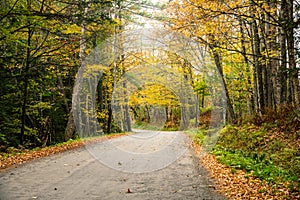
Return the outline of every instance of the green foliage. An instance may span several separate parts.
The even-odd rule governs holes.
[[[174,93],[169,89],[164,86],[159,84],[147,83],[142,87],[130,96],[129,105],[132,111],[135,123],[138,127],[141,123],[143,125],[139,128],[150,128],[151,130],[155,127],[159,127],[162,131],[178,131],[180,124],[180,120],[181,114],[180,103],[178,99]],[[166,121],[164,125],[159,122],[155,119],[160,117],[161,113],[156,113],[152,115],[151,114],[156,108],[160,108],[165,113],[166,117]],[[150,125],[145,125],[147,123]]]
[[[272,161],[264,159],[264,155],[258,155],[250,157],[243,155],[243,152],[236,151],[232,152],[221,150],[221,148],[216,147],[216,149],[219,149],[212,152],[212,153],[217,156],[217,159],[225,165],[233,167],[237,169],[242,169],[249,173],[251,173],[255,176],[261,179],[263,179],[271,183],[275,183],[279,184],[283,181],[297,181],[298,177],[293,175],[287,170],[281,168],[281,167],[274,165]]]
[[[206,82],[200,77],[197,77],[197,78],[194,83],[193,86],[195,92],[200,95],[200,94],[205,96],[209,95],[208,91],[208,87]]]
[[[108,10],[112,5],[111,1],[102,2],[98,1],[87,2],[80,0],[75,2],[71,1],[62,2],[54,0],[37,1],[13,0],[1,1],[0,19],[0,61],[1,65],[0,72],[0,79],[2,83],[0,89],[0,150],[4,150],[10,147],[23,148],[33,148],[37,146],[51,145],[64,140],[64,135],[69,113],[71,109],[72,89],[79,64],[79,55],[80,47],[81,25],[84,21],[87,27],[86,36],[86,53],[93,49],[97,43],[108,35],[113,28]],[[85,14],[85,7],[89,8]]]
[[[213,107],[211,106],[207,106],[209,107],[200,108],[200,111],[201,115],[205,115],[206,113],[210,113],[212,111]]]
[[[176,127],[172,126],[174,127],[164,127],[160,130],[163,131],[178,131],[179,129],[180,128]]]
[[[203,144],[207,131],[202,129],[193,129],[186,131],[186,135],[187,133],[191,139],[192,138],[193,141],[198,144],[201,145]]]
[[[134,122],[133,128],[137,129],[152,130],[160,130],[161,127],[154,126],[146,122],[138,121],[135,123]]]
[[[228,125],[221,132],[219,140],[212,153],[216,155],[218,160],[228,166],[238,169],[242,169],[249,173],[251,173],[255,176],[274,184],[278,184],[282,182],[289,182],[293,190],[300,186],[300,164],[300,152],[296,141],[292,132],[288,136],[287,133],[278,132],[276,128],[270,129],[269,123],[262,127],[253,126],[248,124],[238,126]]]

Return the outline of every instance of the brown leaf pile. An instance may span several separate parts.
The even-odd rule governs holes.
[[[209,171],[211,178],[215,181],[216,187],[222,194],[230,199],[239,200],[253,199],[256,200],[264,199],[269,200],[279,200],[288,199],[293,200],[300,199],[299,194],[291,194],[287,188],[287,184],[274,187],[263,181],[248,174],[241,170],[234,170],[234,174],[232,168],[226,166],[218,162],[215,156],[208,154],[204,154],[201,150],[201,146],[197,144],[193,143],[193,146],[196,153],[204,167]]]
[[[70,150],[82,147],[88,144],[90,144],[100,142],[105,140],[122,136],[126,135],[128,134],[111,134],[113,135],[109,135],[101,137],[94,138],[87,140],[74,141],[72,142],[54,146],[47,147],[37,150],[33,151],[29,150],[21,151],[23,152],[14,155],[6,154],[0,154],[0,172],[5,169],[14,166],[18,164],[21,164],[32,160],[45,157],[51,155]]]

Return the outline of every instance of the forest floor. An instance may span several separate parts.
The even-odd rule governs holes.
[[[299,193],[291,193],[287,185],[281,185],[275,186],[250,174],[248,174],[243,170],[239,170],[232,167],[227,166],[223,164],[218,161],[215,155],[209,154],[203,154],[201,146],[197,143],[193,143],[194,148],[202,165],[210,172],[210,177],[215,181],[216,189],[230,199],[235,200],[255,199],[256,200],[262,199],[275,200],[281,200],[285,199],[292,200],[300,199]]]
[[[262,115],[255,115],[237,122],[236,124],[226,125],[219,133],[217,142],[209,154],[204,154],[205,142],[208,137],[209,125],[211,121],[210,112],[203,112],[200,121],[202,124],[199,129],[188,133],[194,142],[193,145],[201,163],[208,169],[218,188],[225,196],[232,199],[300,199],[300,113],[296,112],[292,107],[286,107],[282,106],[278,111],[267,111]]]

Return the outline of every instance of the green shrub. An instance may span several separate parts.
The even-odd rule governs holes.
[[[216,156],[218,160],[227,166],[231,166],[235,169],[242,169],[249,173],[251,172],[253,175],[259,178],[275,184],[282,182],[289,182],[292,189],[299,188],[300,182],[300,153],[299,148],[297,145],[297,138],[294,137],[293,133],[288,134],[279,131],[271,125],[266,124],[259,127],[248,124],[244,124],[239,126],[228,125],[221,130],[219,139],[212,153]]]

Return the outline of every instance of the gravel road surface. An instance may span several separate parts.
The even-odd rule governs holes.
[[[12,168],[0,173],[0,200],[30,200],[34,199],[49,200],[58,200],[62,199],[71,200],[121,200],[125,199],[134,200],[156,200],[160,199],[165,200],[182,200],[186,199],[195,200],[209,200],[226,199],[215,191],[211,181],[208,177],[207,171],[198,164],[193,152],[190,148],[190,141],[187,136],[180,132],[168,132],[146,131],[136,130],[136,133],[129,136],[124,136],[88,146],[87,147],[58,154],[34,161],[21,165],[16,168]]]

